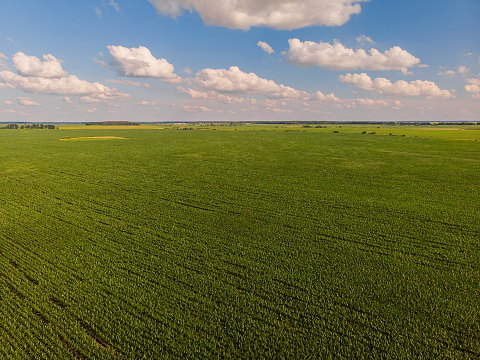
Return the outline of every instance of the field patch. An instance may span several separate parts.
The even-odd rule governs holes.
[[[287,125],[246,125],[233,132],[234,126],[207,125],[221,131],[181,131],[168,124],[170,130],[82,130],[22,131],[0,130],[2,185],[0,189],[0,359],[72,359],[317,358],[480,359],[480,293],[480,224],[480,151],[479,142],[455,141],[475,132],[430,130],[411,126],[338,125],[327,128],[297,128]],[[114,142],[62,143],[61,138],[67,141],[110,140]]]
[[[65,137],[59,140],[68,141],[80,141],[99,140],[104,140],[123,139],[129,139],[129,138],[113,136],[92,136],[88,137]]]

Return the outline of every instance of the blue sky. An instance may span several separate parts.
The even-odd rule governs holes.
[[[109,0],[71,1],[3,0],[0,6],[0,121],[75,122],[113,120],[149,121],[339,120],[480,120],[480,20],[480,2],[476,0],[369,1],[343,0],[248,0],[241,2],[230,0]]]

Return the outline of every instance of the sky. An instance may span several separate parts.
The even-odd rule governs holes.
[[[0,0],[0,122],[77,122],[119,120],[144,122],[231,121],[326,121],[330,120],[377,121],[480,121],[480,1],[476,0],[221,0],[48,0]]]

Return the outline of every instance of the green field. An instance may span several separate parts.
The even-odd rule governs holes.
[[[157,359],[162,358],[344,359],[467,359],[480,357],[480,126],[459,126],[331,125],[325,128],[304,128],[300,125],[196,126],[190,131],[180,131],[183,125],[147,126],[133,129],[62,127],[58,130],[0,130],[0,359]],[[83,141],[61,141],[67,138]]]

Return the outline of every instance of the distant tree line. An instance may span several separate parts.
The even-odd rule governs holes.
[[[140,124],[135,122],[123,121],[106,121],[102,122],[88,122],[84,124],[87,125],[105,125],[124,126],[140,126]]]
[[[57,129],[59,128],[54,125],[50,124],[36,124],[24,125],[12,124],[8,124],[8,125],[3,128],[6,129]]]

